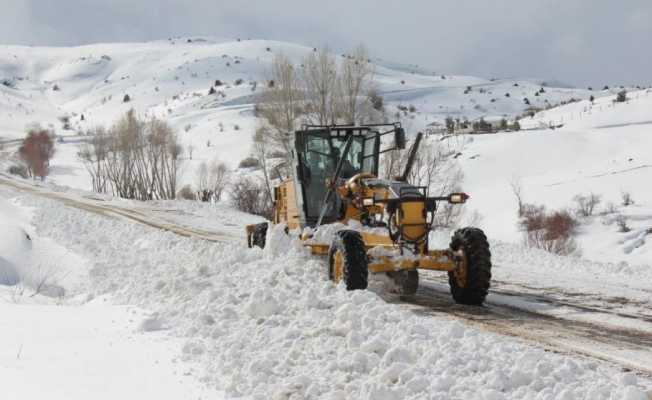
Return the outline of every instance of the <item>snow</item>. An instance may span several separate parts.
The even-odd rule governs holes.
[[[137,202],[88,193],[89,179],[76,154],[84,138],[76,132],[111,123],[132,107],[141,115],[163,117],[175,128],[185,148],[194,147],[192,160],[184,159],[179,186],[194,182],[199,163],[219,159],[233,168],[249,154],[256,122],[252,102],[264,85],[274,54],[282,52],[297,62],[313,49],[289,43],[259,40],[233,42],[210,39],[189,43],[179,39],[146,43],[102,44],[70,48],[0,46],[0,77],[11,84],[0,85],[1,141],[19,139],[34,121],[53,129],[61,137],[47,182],[38,183],[40,193],[58,192],[66,199],[95,207],[115,207],[99,216],[48,200],[0,188],[0,311],[5,318],[0,323],[0,371],[0,398],[23,399],[40,398],[46,390],[53,399],[101,398],[404,399],[484,398],[489,399],[649,399],[652,381],[590,359],[551,353],[504,336],[488,333],[441,314],[423,316],[400,304],[388,304],[378,296],[382,284],[363,292],[349,292],[326,281],[326,264],[285,234],[282,224],[268,230],[267,249],[244,249],[243,225],[263,220],[232,210],[225,202],[209,205],[183,201]],[[418,67],[374,59],[375,79],[391,116],[399,106],[415,105],[417,112],[400,118],[410,134],[449,116],[469,119],[515,117],[525,110],[524,98],[542,109],[573,97],[583,100],[547,110],[520,121],[525,131],[443,139],[441,144],[462,154],[455,159],[465,174],[462,189],[471,195],[464,219],[478,221],[491,240],[496,286],[522,296],[490,293],[490,301],[570,321],[580,321],[650,332],[650,323],[626,315],[647,316],[652,294],[646,286],[652,277],[652,191],[646,183],[652,178],[650,90],[629,91],[627,103],[614,103],[615,92],[545,86],[545,93],[534,96],[544,83],[531,79],[488,79],[435,73]],[[582,253],[563,257],[523,247],[516,214],[516,200],[510,184],[519,181],[526,201],[555,209],[571,208],[574,195],[592,192],[603,197],[595,216],[582,218],[577,239]],[[178,235],[126,221],[116,209],[162,225],[173,224],[218,237],[217,243]],[[542,293],[618,310],[621,317],[540,303],[536,300]],[[364,229],[353,224],[323,226],[312,239],[327,244],[338,229]],[[5,142],[0,163],[3,173],[17,142]],[[451,232],[439,231],[432,234],[431,243],[447,247]],[[208,96],[208,90],[217,78],[226,84],[217,88],[223,95]],[[631,230],[619,233],[616,216],[624,215]],[[73,130],[63,131],[58,117],[69,114]],[[631,193],[634,205],[620,205],[622,192]]]
[[[577,240],[583,256],[595,260],[652,265],[652,254],[649,246],[645,246],[643,232],[652,226],[652,192],[649,185],[641,184],[652,178],[652,157],[648,151],[652,146],[652,137],[644,126],[621,127],[623,128],[589,129],[566,128],[554,130],[494,134],[469,138],[458,160],[464,172],[463,190],[471,195],[467,208],[469,212],[477,211],[482,217],[482,225],[490,238],[510,242],[519,242],[523,239],[517,223],[517,201],[511,186],[512,182],[520,182],[525,203],[545,205],[549,209],[573,209],[575,195],[594,193],[602,197],[595,216],[583,220]],[[625,215],[634,231],[628,234],[619,233],[613,219],[617,213]],[[630,206],[620,206],[623,192],[630,192],[637,204]],[[616,213],[608,210],[609,203],[613,203]]]
[[[552,353],[497,335],[486,333],[441,316],[420,316],[399,305],[386,303],[371,291],[350,292],[327,281],[324,261],[310,256],[309,251],[296,243],[288,246],[282,252],[245,248],[244,241],[223,244],[182,237],[126,221],[98,216],[64,206],[57,202],[22,195],[15,200],[21,207],[31,207],[35,232],[92,261],[89,296],[98,299],[110,293],[115,302],[134,305],[149,311],[134,318],[131,328],[136,341],[147,340],[150,347],[154,335],[171,335],[181,341],[177,353],[182,360],[197,366],[190,375],[210,386],[222,390],[227,398],[349,398],[372,399],[473,398],[489,397],[510,399],[549,398],[624,398],[628,396],[643,396],[652,386],[647,380],[619,372],[606,365]],[[80,307],[93,307],[93,302]]]
[[[134,329],[138,320],[144,318],[143,311],[133,307],[114,306],[104,298],[98,298],[81,306],[0,302],[0,312],[3,317],[0,321],[0,374],[2,378],[0,397],[7,400],[22,400],[47,398],[53,400],[87,399],[130,399],[134,398],[170,400],[185,399],[219,399],[224,398],[217,392],[208,390],[191,376],[192,365],[181,365],[174,356],[178,343],[160,334],[150,333],[146,336],[139,333]]]
[[[0,121],[1,140],[23,138],[26,126],[35,123],[52,128],[58,136],[72,137],[59,144],[50,179],[59,184],[84,189],[89,189],[89,182],[77,157],[80,138],[77,134],[100,125],[109,126],[132,107],[139,115],[165,118],[177,132],[185,150],[185,165],[180,180],[183,184],[195,184],[195,172],[201,162],[219,159],[232,168],[251,153],[252,138],[257,122],[253,114],[253,102],[268,80],[274,55],[282,53],[298,64],[312,52],[312,48],[285,42],[262,40],[229,41],[205,38],[189,42],[180,39],[142,43],[100,44],[66,48],[0,46],[0,78],[11,82],[11,87],[0,84],[0,112],[7,117]],[[413,134],[435,121],[441,122],[448,116],[472,119],[488,115],[513,117],[522,113],[526,106],[522,97],[528,97],[534,105],[554,104],[572,97],[587,99],[588,90],[547,87],[545,94],[534,98],[534,93],[541,88],[542,82],[531,79],[489,80],[472,76],[445,75],[414,66],[374,59],[374,77],[378,92],[384,97],[388,114],[392,116],[398,111],[397,107],[413,105],[417,111],[401,118],[408,132]],[[71,130],[63,130],[58,117],[70,116]],[[209,89],[218,79],[223,83],[216,95],[208,95]],[[129,94],[131,101],[123,104],[124,94]],[[189,147],[193,148],[193,159],[189,161]],[[235,85],[237,79],[243,79],[243,84]],[[464,94],[468,86],[472,88],[470,93]]]
[[[0,233],[0,281],[11,286],[26,287],[43,295],[51,297],[63,297],[66,293],[70,295],[82,292],[86,282],[88,273],[86,260],[72,253],[48,239],[39,237],[33,233],[33,229],[28,222],[29,210],[20,209],[4,199],[0,199],[0,218],[3,222],[3,229]]]

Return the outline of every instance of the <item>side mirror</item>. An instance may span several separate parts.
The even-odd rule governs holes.
[[[406,137],[404,129],[401,127],[397,127],[395,130],[395,135],[394,139],[396,148],[399,149],[404,149],[406,146]]]

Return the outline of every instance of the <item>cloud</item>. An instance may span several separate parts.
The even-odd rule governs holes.
[[[473,0],[412,0],[403,2],[372,0],[332,0],[325,2],[298,0],[230,0],[138,0],[0,0],[0,42],[33,45],[74,45],[98,42],[155,40],[172,36],[207,35],[228,38],[269,38],[343,50],[364,42],[374,55],[394,61],[419,64],[442,72],[504,77],[534,77],[560,80],[581,85],[651,83],[652,56],[645,48],[652,38],[652,2],[641,0],[618,2],[607,0],[556,0],[538,1],[506,0],[479,1]]]

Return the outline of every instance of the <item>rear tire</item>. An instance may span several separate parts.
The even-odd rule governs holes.
[[[405,295],[407,296],[416,294],[419,284],[419,277],[418,270],[405,270],[393,272],[388,272],[387,275],[393,280],[395,285],[395,289],[399,295]]]
[[[249,246],[250,248],[254,246],[261,247],[259,248],[264,249],[266,242],[266,236],[268,227],[268,223],[261,223],[255,225],[249,235],[248,240]]]
[[[334,281],[336,280],[335,262],[336,256],[341,257],[342,269],[342,278],[346,285],[347,290],[362,290],[367,289],[368,283],[368,259],[364,242],[361,236],[358,232],[350,230],[343,230],[336,233],[331,244],[329,251],[329,278]]]
[[[468,305],[482,305],[488,293],[491,279],[491,255],[487,238],[482,230],[475,228],[464,228],[456,231],[452,238],[450,246],[452,251],[457,251],[461,249],[465,253],[467,267],[466,276],[466,284],[462,286],[459,284],[456,273],[452,271],[448,273],[451,292],[454,299],[457,303]]]

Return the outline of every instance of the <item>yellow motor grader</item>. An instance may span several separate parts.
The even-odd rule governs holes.
[[[453,234],[449,248],[432,250],[429,246],[429,235],[439,203],[462,204],[470,197],[464,193],[453,193],[445,196],[429,197],[428,188],[411,185],[407,181],[423,136],[419,133],[409,151],[405,168],[402,174],[392,180],[378,179],[380,154],[406,147],[406,133],[399,123],[355,126],[344,125],[324,126],[305,126],[295,133],[291,172],[274,190],[274,205],[273,224],[286,223],[288,232],[299,232],[300,238],[314,255],[328,256],[328,277],[337,283],[343,280],[349,290],[366,289],[369,274],[385,274],[394,281],[398,292],[403,295],[415,294],[418,287],[418,269],[447,271],[452,295],[455,301],[462,304],[481,305],[487,295],[491,277],[491,256],[486,236],[479,228],[461,228]],[[249,247],[264,247],[268,223],[246,226]],[[340,223],[347,227],[329,235],[320,235],[320,230],[328,232],[328,224]],[[392,145],[383,147],[389,141]]]

